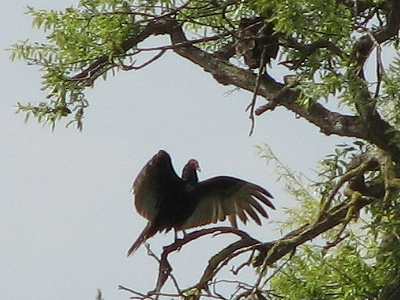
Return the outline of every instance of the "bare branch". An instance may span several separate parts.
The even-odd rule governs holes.
[[[168,260],[169,254],[173,252],[178,251],[186,244],[190,242],[203,236],[216,233],[221,234],[232,233],[244,239],[250,238],[248,234],[243,231],[230,227],[213,227],[215,228],[204,229],[192,232],[188,234],[182,239],[178,239],[173,243],[169,245],[164,247],[162,254],[160,259],[156,258],[159,263],[159,272],[156,287],[151,293],[159,293],[164,285],[169,276],[171,277],[178,292],[180,291],[180,289],[175,278],[171,275],[172,268]]]

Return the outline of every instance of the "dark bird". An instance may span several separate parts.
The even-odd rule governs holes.
[[[263,67],[261,64],[264,60],[264,64],[270,64],[271,60],[276,58],[279,50],[279,43],[277,34],[274,30],[274,24],[267,22],[261,17],[251,18],[252,19],[244,18],[241,19],[239,25],[236,46],[235,45],[236,55],[243,56],[245,64],[251,69]]]
[[[200,166],[197,160],[191,158],[183,168],[182,171],[182,179],[193,183],[197,183],[198,182],[198,178],[197,171],[200,171]]]
[[[133,183],[134,205],[139,214],[148,220],[147,225],[128,251],[126,255],[130,256],[145,240],[162,231],[168,232],[172,229],[179,231],[228,219],[233,227],[237,227],[236,216],[245,224],[249,218],[253,219],[257,224],[261,225],[260,215],[269,218],[261,203],[275,210],[275,208],[268,198],[273,198],[271,194],[263,188],[252,183],[232,177],[224,176],[215,177],[199,182],[197,174],[199,163],[193,159],[189,160],[182,170],[182,179],[177,175],[173,168],[171,158],[167,152],[160,149],[143,168]]]

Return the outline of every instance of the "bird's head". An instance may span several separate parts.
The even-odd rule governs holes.
[[[190,159],[184,167],[182,171],[182,179],[193,182],[198,182],[198,180],[197,171],[201,171],[200,166],[197,160],[193,159]]]
[[[187,164],[190,169],[197,171],[201,171],[201,169],[199,163],[196,159],[190,159]]]

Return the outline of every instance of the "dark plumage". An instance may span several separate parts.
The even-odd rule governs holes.
[[[194,183],[198,182],[198,178],[197,171],[201,170],[200,169],[200,166],[197,160],[193,159],[190,159],[184,167],[182,171],[182,179],[183,179],[192,183]]]
[[[236,216],[245,224],[249,217],[261,226],[260,215],[268,219],[267,213],[260,202],[275,210],[273,205],[268,198],[273,198],[271,194],[260,186],[236,178],[225,176],[214,177],[204,181],[198,182],[197,172],[199,165],[197,161],[191,158],[182,171],[182,178],[178,177],[172,166],[171,158],[167,152],[160,150],[143,168],[133,183],[134,205],[139,214],[149,220],[147,225],[127,253],[129,257],[143,242],[157,233],[165,230],[167,232],[172,229],[183,230],[224,220],[228,218],[232,226],[237,227]]]
[[[255,69],[261,67],[260,65],[263,60],[263,54],[264,56],[264,64],[270,64],[271,60],[276,58],[279,48],[279,44],[277,35],[274,31],[274,25],[265,21],[262,17],[250,18],[252,19],[244,18],[241,19],[239,25],[238,39],[235,46],[236,54],[240,56],[243,56],[245,64],[251,69]]]

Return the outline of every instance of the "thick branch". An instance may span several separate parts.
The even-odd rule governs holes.
[[[354,137],[366,140],[391,153],[396,160],[400,161],[400,147],[391,141],[400,134],[377,114],[367,120],[361,116],[346,115],[331,111],[317,103],[308,108],[296,103],[299,94],[287,85],[278,82],[265,73],[259,78],[260,83],[257,89],[257,94],[269,100],[267,106],[257,112],[273,109],[277,106],[283,106],[317,126],[326,135],[334,134],[349,137]],[[231,85],[254,92],[258,76],[251,71],[242,69],[232,64],[227,60],[231,55],[232,45],[228,46],[227,53],[216,52],[215,55],[206,52],[192,45],[197,41],[191,41],[187,39],[179,22],[169,17],[157,19],[148,23],[139,34],[127,39],[122,46],[122,51],[127,52],[139,43],[152,35],[169,34],[172,42],[170,47],[178,54],[200,66],[220,83],[226,85]],[[83,81],[89,86],[110,64],[110,55],[105,55],[100,57],[86,69],[71,79]],[[390,13],[387,27],[376,33],[375,38],[381,41],[397,32],[400,14]],[[397,8],[400,4],[394,2],[392,7]],[[369,102],[370,98],[364,101]],[[219,37],[211,37],[214,39]]]
[[[370,197],[361,197],[357,199],[346,201],[331,209],[329,213],[324,216],[321,220],[314,224],[307,224],[289,233],[280,239],[271,242],[263,243],[248,236],[244,237],[240,240],[229,245],[211,258],[199,282],[194,286],[188,289],[196,288],[199,289],[207,289],[207,285],[214,277],[221,267],[227,264],[229,260],[244,252],[243,249],[249,251],[258,250],[260,253],[253,264],[256,267],[263,265],[270,266],[288,254],[294,251],[299,246],[342,223],[346,222],[350,212],[356,215],[363,208],[377,199]]]
[[[356,57],[357,63],[362,69],[372,50],[376,44],[380,45],[381,44],[395,36],[399,32],[400,26],[400,2],[397,0],[388,0],[384,5],[384,9],[387,18],[386,25],[375,30],[371,32],[368,32],[359,39],[355,44],[353,56]]]
[[[394,136],[399,134],[387,122],[383,120],[376,114],[371,124],[366,124],[362,117],[346,115],[330,111],[322,105],[317,103],[308,108],[297,103],[298,93],[290,89],[285,90],[285,85],[276,81],[266,74],[260,79],[260,85],[257,90],[257,94],[265,98],[270,100],[274,107],[278,105],[283,106],[298,115],[306,119],[320,128],[320,131],[327,135],[335,134],[341,136],[361,138],[375,144],[382,149],[390,152],[396,158],[400,161],[400,148],[392,142]],[[227,61],[214,56],[188,43],[182,28],[176,24],[176,26],[172,26],[166,30],[170,35],[176,53],[184,57],[203,68],[207,72],[213,75],[216,80],[222,84],[227,85],[233,85],[249,91],[253,92],[255,88],[256,80],[257,75],[250,71],[242,69],[231,64]]]
[[[344,222],[348,216],[349,211],[356,214],[365,206],[372,203],[376,199],[368,197],[361,197],[353,201],[348,201],[341,204],[331,210],[329,214],[317,223],[307,226],[300,233],[296,232],[294,236],[291,232],[285,237],[279,240],[269,243],[263,244],[267,249],[271,249],[271,252],[263,252],[255,263],[256,266],[262,264],[271,265],[278,260],[295,249],[298,246],[310,240],[311,240],[330,229]]]
[[[380,44],[388,40],[393,37],[399,32],[400,26],[400,2],[397,0],[387,0],[385,6],[385,10],[387,13],[387,19],[386,26],[381,29],[383,30],[378,30],[374,35],[376,41]]]

